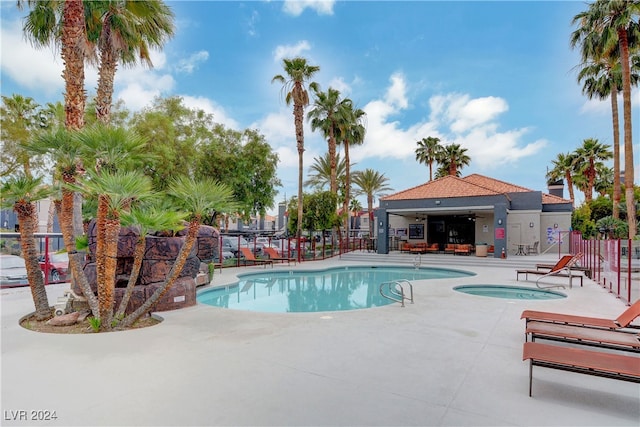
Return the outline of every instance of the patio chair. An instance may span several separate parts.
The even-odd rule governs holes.
[[[444,253],[447,254],[455,254],[455,251],[456,245],[454,244],[447,243],[444,248]]]
[[[594,328],[608,329],[631,328],[640,328],[640,326],[630,325],[634,320],[640,316],[640,299],[639,299],[624,311],[615,319],[610,319],[580,316],[558,313],[527,310],[523,311],[520,319],[526,319],[526,322],[535,321],[556,323],[589,327]]]
[[[296,260],[296,258],[290,257],[284,257],[279,254],[278,253],[274,248],[268,247],[263,247],[263,251],[267,254],[270,260],[275,261],[280,261],[282,262],[287,261],[289,265],[291,261],[293,261],[295,266]]]
[[[538,251],[539,241],[535,241],[533,245],[527,245],[526,250],[527,255],[538,254]]]
[[[455,246],[454,253],[456,255],[470,255],[471,249],[471,245],[469,244],[458,244]]]
[[[270,259],[260,259],[256,258],[249,248],[243,247],[239,248],[242,254],[245,259],[245,263],[248,261],[252,262],[255,265],[260,264],[265,266],[270,265],[271,265],[273,269],[273,261]]]
[[[536,286],[539,288],[546,288],[557,287],[564,288],[564,285],[554,285],[542,286],[538,283],[544,278],[551,277],[565,277],[569,278],[569,287],[572,288],[572,279],[575,277],[580,278],[580,284],[583,285],[583,275],[575,274],[571,271],[571,267],[577,263],[582,256],[582,252],[575,255],[565,255],[552,267],[550,271],[530,270],[527,269],[517,270],[517,281],[522,273],[525,275],[525,280],[528,280],[528,274],[541,276],[536,281]]]

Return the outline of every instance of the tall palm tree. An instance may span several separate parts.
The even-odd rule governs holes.
[[[460,169],[470,164],[471,159],[466,153],[467,149],[458,144],[449,144],[451,145],[444,146],[438,161],[442,165],[443,169],[447,170],[449,175],[454,176],[460,176]]]
[[[351,166],[350,161],[349,149],[351,145],[360,145],[364,143],[366,129],[364,125],[366,114],[362,109],[355,108],[352,101],[347,98],[340,103],[338,114],[339,118],[337,125],[338,136],[338,141],[343,144],[345,156],[345,188],[343,206],[343,211],[348,213],[351,196],[351,175],[350,170]],[[348,214],[345,218],[345,230],[348,230]]]
[[[429,181],[433,181],[433,163],[436,163],[441,156],[442,155],[443,147],[440,143],[440,139],[436,137],[427,137],[417,141],[418,148],[415,149],[416,159],[419,163],[427,164],[429,168]]]
[[[50,318],[52,314],[48,301],[43,277],[38,260],[38,254],[35,236],[38,222],[36,202],[49,196],[50,190],[42,186],[42,179],[22,176],[11,178],[5,182],[0,191],[0,207],[13,209],[16,213],[20,228],[20,243],[26,266],[28,281],[36,311],[35,315],[37,319],[42,320]]]
[[[640,15],[640,0],[597,0],[589,5],[588,10],[575,15],[571,24],[580,26],[572,35],[572,39],[582,42],[590,39],[590,34],[595,32],[601,36],[601,42],[605,47],[604,51],[611,51],[611,46],[618,45],[622,75],[623,113],[625,156],[625,176],[629,176],[633,185],[634,178],[633,145],[632,136],[630,51],[630,47],[637,47],[640,25],[637,20]],[[637,234],[637,228],[633,192],[634,186],[625,184],[625,191],[629,225],[629,235],[632,239]]]
[[[548,182],[553,182],[562,179],[566,180],[570,199],[573,203],[575,199],[573,188],[574,185],[572,176],[577,160],[574,153],[559,153],[556,158],[552,162],[553,168],[547,172],[546,177]]]
[[[331,162],[329,157],[329,153],[325,153],[323,156],[314,158],[314,163],[310,166],[309,177],[304,183],[304,187],[310,187],[318,191],[324,191],[330,186],[331,176]],[[341,159],[339,153],[336,156],[336,165],[337,163],[336,171],[338,181],[342,181],[344,179],[346,172],[346,163],[345,159]]]
[[[321,91],[317,88],[314,90],[315,96],[313,107],[307,114],[307,118],[310,122],[312,131],[319,129],[328,142],[328,150],[331,167],[330,191],[337,193],[336,156],[336,150],[337,146],[336,137],[337,124],[339,119],[339,110],[341,101],[340,96],[340,92],[330,87],[326,93]]]
[[[174,15],[170,8],[162,1],[156,0],[137,1],[127,0],[103,0],[86,2],[89,29],[98,34],[97,45],[100,52],[99,77],[96,98],[96,111],[97,119],[104,123],[109,123],[111,108],[115,73],[119,62],[126,66],[131,66],[137,63],[138,58],[143,65],[153,66],[150,56],[150,48],[161,48],[164,44],[174,33]]]
[[[388,178],[376,171],[368,168],[363,171],[354,174],[353,181],[359,188],[358,194],[365,194],[367,198],[367,204],[369,219],[369,236],[373,238],[373,203],[374,197],[381,197],[385,192],[394,190],[388,186]]]
[[[163,284],[137,309],[123,319],[119,326],[125,328],[131,325],[144,314],[148,312],[154,305],[173,285],[178,277],[196,240],[201,223],[212,211],[229,213],[235,211],[237,206],[233,199],[233,191],[227,186],[209,179],[198,181],[185,177],[181,177],[174,180],[171,184],[168,191],[177,207],[190,215],[185,240]]]
[[[297,236],[300,237],[302,232],[303,200],[303,169],[304,135],[303,125],[304,113],[304,109],[309,103],[309,96],[305,84],[320,70],[320,66],[315,66],[309,65],[305,58],[297,57],[292,59],[282,59],[286,77],[282,75],[277,75],[272,78],[272,83],[275,81],[283,84],[283,91],[286,92],[285,99],[286,104],[289,105],[293,102],[293,110],[298,156],[299,169],[298,180],[298,208]],[[313,82],[308,84],[311,89],[317,88],[317,83]]]
[[[596,139],[590,138],[583,141],[583,145],[576,150],[576,158],[586,160],[585,164],[582,171],[586,179],[586,186],[585,201],[588,202],[592,200],[593,196],[593,190],[597,174],[596,165],[599,161],[612,159],[613,153],[609,150],[610,146],[601,143]]]

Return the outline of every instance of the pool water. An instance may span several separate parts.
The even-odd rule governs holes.
[[[566,295],[560,292],[525,287],[496,285],[464,285],[455,287],[453,289],[459,292],[474,295],[489,297],[509,299],[530,300],[535,299],[540,300],[557,299],[566,298]]]
[[[368,308],[386,305],[393,302],[380,296],[379,287],[384,282],[402,279],[410,280],[441,279],[471,276],[475,274],[461,270],[430,268],[356,266],[350,266],[320,270],[276,271],[243,275],[238,282],[225,287],[206,290],[198,294],[197,299],[200,303],[225,308],[263,312],[316,312],[350,310]]]

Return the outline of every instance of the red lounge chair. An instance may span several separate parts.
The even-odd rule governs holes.
[[[296,259],[291,257],[283,257],[279,255],[277,251],[273,248],[269,247],[263,247],[263,251],[268,255],[270,260],[275,261],[280,261],[282,262],[287,261],[289,265],[293,260],[294,264],[296,263]]]
[[[517,279],[518,281],[521,274],[525,274],[525,280],[528,280],[528,274],[541,276],[536,281],[536,286],[540,288],[559,287],[565,288],[563,285],[558,285],[540,286],[539,281],[544,278],[553,276],[558,277],[569,277],[569,287],[572,288],[572,279],[575,277],[580,278],[580,284],[583,285],[583,276],[579,274],[572,274],[571,267],[575,265],[582,256],[582,252],[575,255],[565,255],[552,267],[550,271],[528,270],[517,270]]]
[[[629,307],[619,316],[615,320],[602,318],[588,317],[558,313],[527,310],[523,311],[520,319],[526,319],[527,324],[531,321],[536,321],[558,323],[583,326],[597,328],[613,329],[624,328],[632,328],[637,327],[630,324],[640,315],[640,298],[634,304]]]
[[[529,373],[529,396],[532,396],[532,380],[533,366],[538,366],[621,380],[640,383],[640,361],[638,357],[571,347],[550,345],[533,342],[525,342],[523,348],[523,360],[530,360]]]
[[[249,248],[243,247],[239,248],[242,253],[243,257],[245,258],[245,262],[248,261],[252,262],[254,265],[257,264],[261,264],[265,266],[270,264],[273,268],[273,261],[269,259],[260,259],[256,258]]]
[[[538,321],[530,321],[526,323],[525,342],[529,336],[531,343],[539,339],[585,345],[632,352],[640,353],[640,334],[627,332],[620,330],[602,329],[580,326],[546,322]]]

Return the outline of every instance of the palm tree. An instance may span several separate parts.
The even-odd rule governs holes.
[[[85,195],[90,195],[98,198],[98,211],[96,219],[98,230],[96,251],[97,285],[100,316],[100,329],[109,330],[112,326],[117,259],[118,241],[121,225],[120,217],[122,212],[130,210],[134,203],[139,203],[153,197],[151,189],[151,180],[139,171],[132,172],[111,172],[99,173],[93,172],[80,184],[74,187]]]
[[[7,180],[2,187],[0,192],[2,208],[11,208],[16,212],[20,228],[20,243],[25,263],[29,285],[36,311],[35,315],[38,320],[43,320],[51,317],[51,310],[49,305],[42,273],[38,260],[37,245],[35,235],[37,228],[37,208],[35,202],[47,198],[51,190],[42,186],[42,177],[37,178],[18,176]]]
[[[460,169],[465,166],[469,166],[471,159],[466,153],[467,149],[462,147],[458,144],[449,144],[451,145],[444,146],[439,159],[437,159],[442,166],[442,168],[447,170],[449,175],[454,176],[460,176]]]
[[[306,59],[299,57],[291,59],[283,59],[283,64],[286,76],[281,75],[277,75],[272,78],[272,83],[276,81],[283,84],[283,91],[286,91],[285,101],[288,106],[293,102],[293,110],[298,156],[299,169],[298,180],[298,211],[297,236],[300,237],[302,232],[303,198],[303,164],[304,142],[304,133],[303,129],[304,109],[309,103],[309,95],[304,85],[319,71],[320,67],[307,64]],[[313,82],[308,85],[313,89],[317,88],[317,83]]]
[[[177,207],[190,215],[185,240],[163,284],[137,309],[123,319],[119,326],[123,328],[129,327],[144,314],[148,312],[154,305],[173,285],[178,277],[197,238],[199,227],[202,222],[212,211],[219,212],[234,212],[238,205],[233,201],[233,191],[227,186],[209,179],[198,181],[185,177],[179,177],[172,182],[169,188],[169,193]]]
[[[99,34],[97,41],[97,46],[100,52],[99,76],[96,99],[96,110],[97,120],[109,124],[115,73],[119,62],[126,66],[134,65],[138,58],[143,65],[153,66],[149,54],[150,48],[161,48],[168,38],[173,37],[174,27],[173,23],[174,15],[170,8],[163,2],[158,0],[136,1],[126,0],[86,1],[87,16],[91,18],[88,23],[91,30]]]
[[[570,199],[573,203],[575,199],[574,196],[573,185],[574,187],[572,175],[577,161],[575,154],[569,153],[559,153],[556,158],[552,162],[553,168],[547,172],[546,177],[548,182],[554,182],[562,179],[566,180]]]
[[[594,185],[594,189],[599,195],[599,196],[603,197],[610,191],[614,181],[614,174],[613,169],[600,164],[599,166],[596,166],[596,179]],[[619,206],[616,210],[619,212]]]
[[[612,152],[609,150],[610,146],[601,144],[595,139],[590,138],[584,140],[582,146],[577,149],[575,154],[576,158],[586,160],[586,164],[581,169],[586,179],[585,200],[587,202],[591,201],[593,197],[593,190],[597,173],[596,172],[596,164],[601,160],[608,160],[613,156]]]
[[[69,266],[74,280],[78,282],[95,318],[100,318],[98,301],[93,292],[83,271],[83,255],[77,251],[73,224],[74,202],[74,191],[72,187],[85,172],[81,159],[81,153],[82,149],[77,138],[72,138],[71,132],[63,128],[52,131],[41,133],[28,143],[26,149],[34,153],[48,155],[52,160],[55,167],[54,179],[63,183],[60,207],[59,220],[64,242],[69,258]]]
[[[337,193],[336,158],[336,150],[337,144],[335,135],[339,118],[340,98],[340,92],[330,87],[326,93],[315,89],[315,95],[314,108],[309,111],[306,118],[310,121],[312,131],[320,129],[324,136],[328,142],[328,150],[331,168],[330,191]]]
[[[597,0],[590,4],[588,10],[577,14],[572,21],[573,25],[579,24],[578,28],[572,35],[572,41],[581,42],[589,41],[593,32],[601,35],[600,43],[605,47],[604,51],[611,51],[610,46],[618,45],[622,75],[623,113],[625,156],[625,176],[629,176],[632,182],[634,178],[631,100],[630,46],[636,47],[638,42],[637,38],[640,25],[636,20],[640,13],[640,0]],[[637,234],[637,229],[633,191],[633,185],[625,185],[625,191],[629,225],[629,237],[633,238]]]
[[[440,143],[440,139],[436,137],[427,137],[417,141],[418,148],[415,149],[416,159],[419,163],[423,163],[429,165],[429,181],[433,181],[433,163],[438,161],[441,156],[443,151],[443,147]]]
[[[354,174],[353,181],[360,189],[357,194],[365,194],[367,197],[367,203],[369,219],[369,236],[373,238],[373,201],[374,197],[381,197],[385,192],[394,190],[388,186],[388,178],[374,170],[368,168],[363,171]]]
[[[354,108],[353,103],[350,99],[345,99],[340,104],[338,113],[339,119],[337,125],[338,134],[339,136],[338,141],[341,141],[344,147],[345,159],[345,188],[343,206],[343,211],[348,213],[351,195],[351,183],[349,147],[352,145],[363,145],[366,132],[364,124],[366,114],[362,109]],[[348,230],[348,216],[345,216],[345,230]]]
[[[309,178],[304,183],[304,187],[310,187],[318,191],[324,191],[330,186],[331,176],[331,162],[329,158],[329,154],[325,153],[323,156],[314,158],[314,162],[310,167]],[[336,154],[336,172],[338,181],[342,181],[344,179],[346,172],[346,161],[340,158],[340,154]]]
[[[134,259],[132,267],[125,292],[114,317],[116,321],[122,320],[124,316],[131,296],[135,287],[139,274],[146,248],[146,238],[147,234],[153,231],[171,231],[172,234],[184,228],[184,221],[186,217],[186,213],[165,209],[159,205],[153,205],[146,208],[134,208],[129,211],[123,211],[121,215],[122,225],[136,230],[138,237],[134,250]]]

